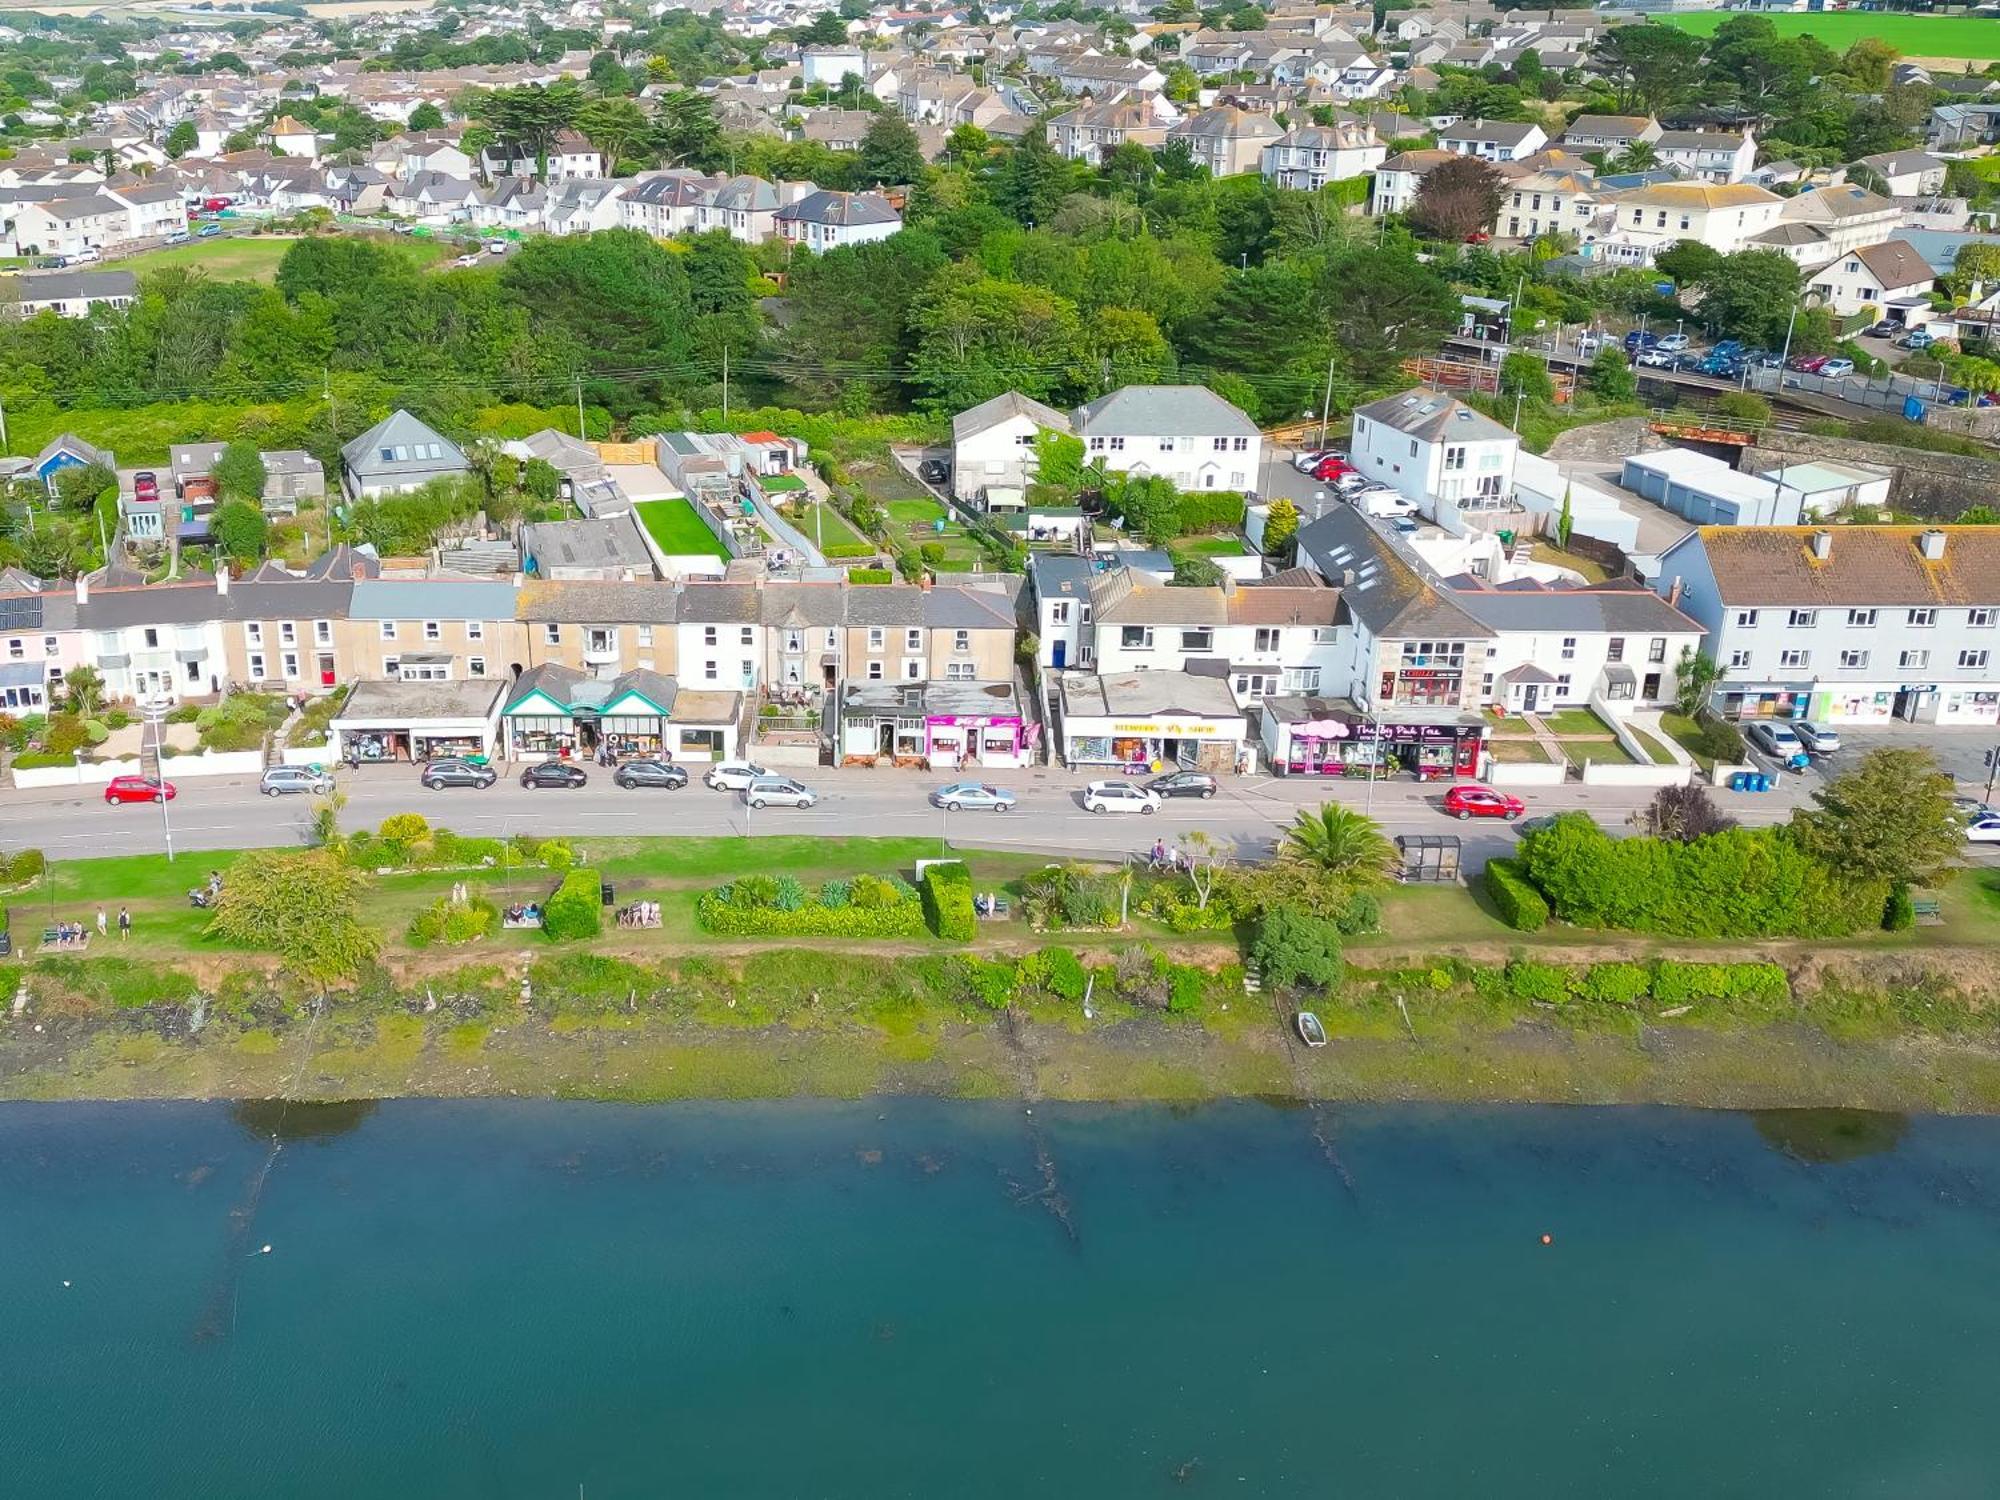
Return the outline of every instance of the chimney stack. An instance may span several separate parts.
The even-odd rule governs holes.
[[[227,563],[218,563],[215,579],[217,595],[227,595],[229,586],[230,576]]]
[[[89,603],[89,584],[88,575],[79,572],[74,581],[76,603],[81,606]]]
[[[1947,535],[1943,530],[1936,528],[1928,528],[1919,534],[1918,543],[1920,554],[1928,561],[1940,561],[1944,557],[1946,545]]]
[[[1822,529],[1814,533],[1809,541],[1813,557],[1822,562],[1830,559],[1833,542],[1832,531]]]

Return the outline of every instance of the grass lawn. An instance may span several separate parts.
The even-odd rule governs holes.
[[[1607,762],[1625,764],[1632,763],[1632,758],[1614,737],[1606,736],[1601,738],[1579,737],[1565,737],[1561,742],[1563,751],[1572,762],[1580,767],[1587,761]]]
[[[1552,732],[1559,736],[1603,737],[1610,733],[1609,728],[1597,714],[1587,709],[1570,708],[1539,716]]]
[[[1632,737],[1646,752],[1652,763],[1664,765],[1676,763],[1675,758],[1670,751],[1657,740],[1642,729],[1627,725],[1628,732]]]
[[[1206,558],[1247,556],[1251,554],[1247,542],[1238,535],[1202,537],[1179,541],[1173,544],[1170,551]]]
[[[1487,719],[1489,738],[1533,738],[1533,730],[1518,716],[1499,717],[1488,714]]]
[[[1488,750],[1494,761],[1500,763],[1530,763],[1547,764],[1549,760],[1548,753],[1540,743],[1531,738],[1498,738],[1489,740]]]
[[[1661,716],[1662,727],[1695,761],[1704,773],[1713,773],[1714,759],[1702,750],[1702,730],[1693,718],[1673,711],[1664,711]]]
[[[1602,566],[1578,554],[1564,550],[1549,542],[1539,541],[1533,545],[1532,556],[1534,561],[1566,568],[1582,576],[1587,583],[1597,584],[1607,581],[1610,574]]]
[[[807,538],[822,546],[857,545],[874,545],[829,503],[821,504],[804,503],[790,507],[785,513],[787,518]]]
[[[178,267],[197,267],[216,280],[245,280],[268,283],[274,279],[279,263],[294,241],[291,237],[221,237],[158,249],[106,263],[106,267],[131,271],[137,275]],[[450,247],[436,242],[399,238],[381,243],[392,243],[421,268],[443,259]]]
[[[635,506],[636,513],[648,533],[668,556],[705,555],[727,559],[727,550],[694,511],[691,503],[683,498],[638,502]]]
[[[1834,51],[1843,52],[1857,40],[1877,37],[1910,58],[1949,58],[1982,61],[2000,60],[2000,28],[1990,19],[1971,17],[1941,17],[1854,11],[1841,13],[1775,14],[1766,16],[1780,37],[1810,34]],[[1737,12],[1710,12],[1657,16],[1655,21],[1706,37]]]
[[[902,530],[913,524],[930,525],[938,520],[947,518],[945,509],[933,499],[923,497],[898,499],[887,502],[883,509],[898,530]]]

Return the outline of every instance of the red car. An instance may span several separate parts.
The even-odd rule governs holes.
[[[1511,822],[1525,811],[1525,804],[1519,799],[1479,784],[1458,784],[1448,790],[1443,801],[1444,811],[1462,820],[1474,817],[1497,817]]]
[[[171,782],[162,782],[138,775],[122,775],[112,779],[105,788],[106,803],[152,802],[171,801],[176,795],[176,789]]]
[[[1336,455],[1323,458],[1313,470],[1313,478],[1322,481],[1336,481],[1347,475],[1355,475],[1359,472],[1351,463]]]
[[[1826,365],[1832,356],[1826,355],[1808,355],[1794,358],[1791,362],[1791,367],[1795,372],[1816,374]]]

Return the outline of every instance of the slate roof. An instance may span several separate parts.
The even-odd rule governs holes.
[[[1260,436],[1260,429],[1240,409],[1205,387],[1194,385],[1129,385],[1075,409],[1071,417],[1077,434],[1092,432],[1122,435],[1178,436]]]
[[[635,517],[629,513],[614,518],[527,523],[521,529],[523,559],[530,559],[544,572],[553,567],[631,569],[646,577],[652,574],[652,557],[642,540]]]
[[[1540,631],[1623,632],[1637,635],[1704,634],[1701,626],[1657,594],[1635,583],[1617,583],[1582,588],[1464,589],[1451,593],[1451,601],[1468,615],[1497,632],[1531,632]]]
[[[109,270],[105,271],[64,271],[0,278],[0,284],[9,296],[23,304],[49,303],[77,299],[95,299],[136,298],[136,276],[130,271]]]
[[[1340,589],[1344,608],[1378,637],[1401,638],[1485,639],[1494,633],[1453,603],[1451,596],[1428,583],[1355,509],[1342,505],[1301,527],[1298,537],[1299,555],[1311,558],[1330,582]]]
[[[453,579],[371,579],[354,583],[349,618],[366,619],[506,620],[516,618],[516,587],[511,582]]]
[[[952,424],[954,441],[963,442],[1016,416],[1025,417],[1037,426],[1065,433],[1070,432],[1070,421],[1066,416],[1047,405],[1014,391],[1008,391],[955,415]]]
[[[1420,389],[1377,400],[1357,408],[1355,414],[1425,441],[1511,439],[1514,435],[1506,427],[1454,398]]]
[[[901,216],[885,198],[875,193],[847,193],[821,189],[778,211],[775,219],[782,221],[810,222],[834,226],[861,226],[879,224],[901,224]]]
[[[528,582],[519,589],[512,618],[533,622],[591,624],[671,624],[681,617],[681,591],[671,583],[637,581],[602,581]]]
[[[1677,546],[1702,546],[1724,603],[1844,606],[2000,605],[2000,527],[1834,526],[1830,556],[1824,562],[1813,555],[1810,543],[1821,527],[1703,527]],[[1921,556],[1917,543],[1927,529],[1943,533],[1943,556],[1935,562]]]
[[[340,451],[349,470],[357,475],[391,477],[448,468],[463,471],[470,466],[458,446],[406,411],[400,409],[348,443]],[[403,451],[404,456],[385,459],[381,456],[384,449]]]

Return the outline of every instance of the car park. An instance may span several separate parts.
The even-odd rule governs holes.
[[[524,769],[520,777],[520,785],[525,789],[552,788],[573,788],[585,786],[589,778],[582,767],[569,762],[553,760],[531,765]]]
[[[930,799],[933,805],[952,812],[966,809],[1002,812],[1013,809],[1017,800],[1013,793],[989,784],[969,781],[950,784],[932,793]]]
[[[1138,813],[1150,815],[1161,805],[1161,796],[1146,787],[1126,781],[1098,780],[1085,785],[1081,799],[1084,809],[1094,814],[1113,813]]]
[[[622,763],[614,773],[613,780],[616,785],[625,788],[653,787],[667,789],[683,789],[689,784],[689,774],[684,768],[656,760],[642,759]]]
[[[2000,815],[1989,814],[1973,820],[1966,825],[1964,836],[1968,842],[1983,843],[2000,843]]]
[[[744,790],[744,799],[751,808],[760,809],[770,805],[810,808],[817,802],[817,795],[800,782],[790,777],[765,775],[753,779]]]
[[[1808,721],[1795,721],[1791,728],[1806,750],[1815,755],[1829,755],[1839,750],[1841,743],[1837,732],[1829,726]]]
[[[713,789],[732,791],[744,791],[754,780],[772,775],[768,770],[752,762],[739,760],[718,762],[703,775],[704,784]]]
[[[1466,783],[1452,786],[1443,799],[1444,811],[1462,821],[1475,817],[1497,817],[1511,822],[1525,812],[1525,805],[1520,799],[1477,783]]]
[[[426,789],[436,790],[461,786],[482,789],[490,787],[497,781],[497,774],[489,764],[458,757],[452,757],[431,761],[425,766],[419,781]]]
[[[1745,738],[1753,748],[1773,758],[1786,761],[1805,757],[1805,747],[1800,737],[1789,724],[1759,720],[1744,727]]]
[[[1856,367],[1853,360],[1841,357],[1826,360],[1816,373],[1823,378],[1830,379],[1843,378],[1855,372]]]
[[[331,775],[314,767],[300,766],[278,766],[267,768],[260,777],[259,790],[265,795],[276,796],[294,793],[322,794],[332,790],[335,781]]]
[[[1218,783],[1213,776],[1202,772],[1181,770],[1167,773],[1144,782],[1144,788],[1163,798],[1182,797],[1197,797],[1205,800],[1213,797],[1218,789]]]
[[[137,802],[162,802],[174,800],[177,791],[173,783],[138,775],[127,774],[114,777],[105,787],[104,799],[109,805]]]

